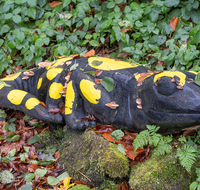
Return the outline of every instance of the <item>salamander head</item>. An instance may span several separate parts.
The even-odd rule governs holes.
[[[193,81],[196,75],[188,72],[171,71],[167,71],[162,73],[153,75],[145,79],[139,89],[138,95],[142,102],[142,109],[144,112],[145,116],[150,123],[160,126],[160,133],[172,133],[180,130],[184,128],[189,127],[200,124],[200,86],[196,85]]]

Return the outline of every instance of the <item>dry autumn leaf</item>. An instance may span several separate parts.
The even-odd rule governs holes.
[[[102,74],[103,70],[96,70],[94,76],[94,77],[99,76]]]
[[[97,84],[101,84],[102,80],[103,79],[99,79],[95,78],[95,83]]]
[[[80,56],[80,54],[74,54],[76,55],[72,55],[71,58],[74,59],[81,57]]]
[[[93,49],[91,50],[84,55],[82,56],[85,57],[90,57],[95,55],[95,50]]]
[[[178,19],[175,15],[170,22],[170,27],[174,30],[175,30],[177,25]]]
[[[48,67],[53,63],[51,62],[41,62],[38,64],[39,68],[43,68]]]
[[[22,79],[22,80],[26,80],[30,78],[28,76],[24,76]]]
[[[44,102],[40,101],[40,103],[43,107],[47,108],[47,107]]]
[[[53,113],[51,114],[59,113],[60,113],[60,112],[59,108],[52,108],[47,112]]]
[[[59,1],[54,1],[50,3],[47,4],[53,8],[54,8],[58,5],[61,5],[63,3]]]
[[[112,109],[115,109],[120,106],[114,102],[111,102],[106,104],[104,104]]]
[[[115,141],[113,137],[109,134],[108,133],[104,133],[104,138],[110,142],[116,143],[115,142]]]

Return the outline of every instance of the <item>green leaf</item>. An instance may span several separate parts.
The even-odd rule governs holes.
[[[115,140],[122,140],[120,139],[124,136],[124,132],[119,129],[114,131],[113,131],[111,135]]]
[[[0,108],[0,117],[6,118],[7,117],[7,113],[6,115],[5,110],[1,110]]]
[[[27,15],[32,18],[35,19],[36,17],[36,9],[31,7],[32,8],[27,9]]]
[[[194,80],[195,84],[197,84],[199,87],[200,85],[200,73],[198,73],[195,78],[195,82]]]
[[[35,7],[37,4],[37,0],[26,0],[29,6],[31,7]]]
[[[70,4],[71,0],[63,0],[63,8],[68,6]]]
[[[12,137],[11,142],[15,142],[19,141],[21,137],[19,136],[21,135],[16,135]]]
[[[14,179],[15,178],[13,174],[9,171],[7,170],[5,170],[1,172],[0,175],[0,180],[2,184],[7,184],[11,183]]]
[[[198,182],[195,181],[191,183],[189,187],[190,190],[196,190],[197,186],[198,186]]]
[[[21,21],[21,17],[18,15],[14,15],[13,17],[13,21],[16,23],[20,23]]]
[[[15,48],[16,47],[16,43],[14,41],[10,41],[9,40],[8,45],[10,48]]]
[[[11,157],[14,157],[16,153],[16,148],[15,148],[11,150],[10,150],[8,154],[10,158]]]
[[[125,150],[126,152],[126,147],[125,149],[124,145],[120,144],[118,144],[117,147],[120,152],[124,155],[126,155]]]
[[[35,174],[34,173],[30,173],[26,175],[24,179],[26,181],[30,181],[34,179],[35,178]]]
[[[93,76],[95,75],[95,71],[88,71],[89,74]]]
[[[115,6],[115,2],[110,2],[107,4],[107,8],[113,8]]]
[[[16,34],[16,38],[21,42],[23,42],[23,41],[25,38],[25,34],[21,31],[18,29],[15,34]]]
[[[115,0],[115,3],[119,4],[123,2],[123,0]]]
[[[5,15],[5,20],[7,20],[13,17],[13,14],[11,13],[9,13]]]
[[[94,60],[91,64],[95,66],[98,66],[102,64],[104,62],[102,61]]]
[[[38,38],[35,42],[35,46],[38,48],[42,47],[44,45],[43,38]]]
[[[159,35],[157,40],[157,44],[160,45],[164,44],[165,40],[166,42],[167,37],[163,35]]]
[[[193,22],[197,24],[200,20],[200,11],[195,11],[193,12],[192,13],[191,18]]]
[[[1,28],[1,32],[2,34],[8,32],[10,29],[11,28],[7,25],[3,25]]]
[[[79,65],[80,64],[76,63],[70,67],[70,71],[72,71],[76,69]]]
[[[52,176],[48,176],[47,179],[48,184],[51,185],[57,185],[59,182],[60,181],[56,178]]]
[[[38,168],[38,170],[37,168],[34,174],[37,175],[41,176],[39,177],[41,178],[45,176],[47,172],[47,169],[46,168],[42,169]]]
[[[39,0],[38,3],[40,7],[42,7],[46,4],[46,0]]]
[[[12,133],[6,137],[6,140],[10,142],[12,139],[12,137],[16,135],[16,133]]]
[[[194,44],[198,45],[200,42],[200,31],[197,32],[197,33],[191,41],[192,44]]]
[[[13,132],[17,131],[16,130],[15,124],[13,123],[9,124],[9,125],[8,129]]]
[[[165,0],[164,4],[166,5],[164,6],[171,7],[175,6],[176,7],[180,2],[180,0]]]
[[[111,92],[113,90],[114,86],[114,80],[110,77],[104,77],[102,80],[101,85],[109,92]]]
[[[22,185],[18,190],[32,190],[33,189],[31,185],[29,184],[24,184],[26,185]]]
[[[184,59],[187,63],[188,62],[192,60],[194,56],[193,52],[188,52],[184,55]]]
[[[38,140],[38,134],[37,134],[31,138],[28,142],[28,144],[33,144],[37,142]]]
[[[67,177],[69,177],[69,174],[66,172],[63,173],[57,177],[58,181],[62,181],[63,180]]]
[[[95,40],[91,40],[90,42],[89,40],[90,45],[94,46],[95,47],[99,46],[99,42]]]
[[[158,20],[159,14],[153,11],[149,14],[149,17],[152,22],[156,22]]]

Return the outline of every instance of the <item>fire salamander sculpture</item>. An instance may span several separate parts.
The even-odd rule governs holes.
[[[125,128],[130,131],[138,132],[146,129],[146,125],[153,124],[160,126],[159,133],[172,133],[180,130],[200,123],[200,87],[193,82],[195,78],[196,74],[191,72],[169,71],[159,73],[155,73],[142,66],[131,65],[129,62],[120,61],[112,59],[92,57],[88,58],[79,58],[73,59],[69,57],[60,59],[52,66],[33,69],[29,71],[14,74],[0,80],[0,107],[4,107],[22,111],[31,117],[51,123],[66,124],[73,129],[84,129],[88,127],[90,123],[95,121],[86,121],[81,119],[88,114],[93,115],[97,121],[103,124],[111,124],[119,128]],[[61,93],[60,93],[67,84],[65,103],[65,114],[51,114],[48,110],[59,107],[60,102],[65,101]],[[111,89],[107,90],[103,84],[104,78],[109,79],[111,85]],[[41,104],[40,101],[45,102],[46,108]],[[27,72],[33,75],[27,77]]]

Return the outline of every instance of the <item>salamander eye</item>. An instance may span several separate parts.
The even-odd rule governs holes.
[[[175,83],[171,81],[173,79],[170,77],[162,77],[158,79],[156,83],[155,82],[157,92],[160,94],[167,96],[171,95],[177,91],[177,87],[176,83]]]

